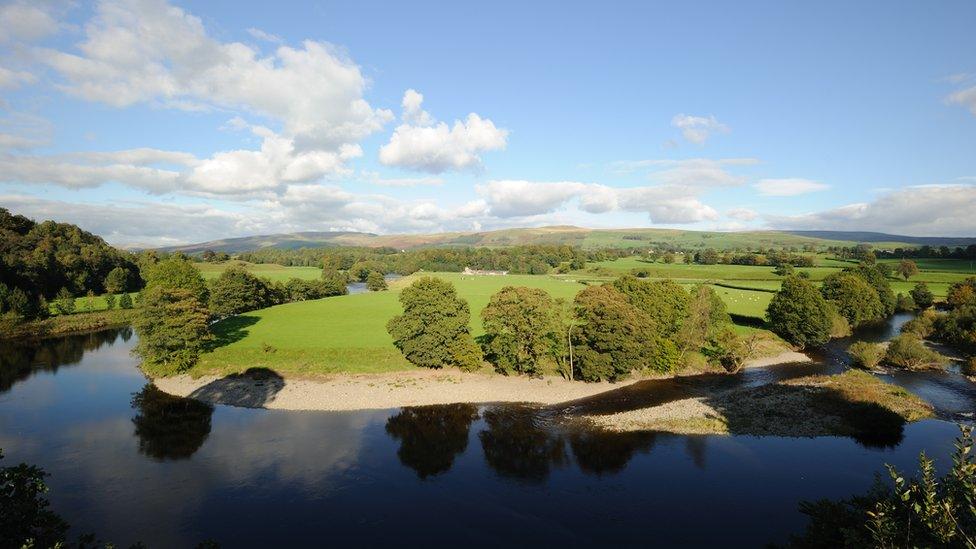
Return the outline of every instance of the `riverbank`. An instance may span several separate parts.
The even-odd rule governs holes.
[[[25,322],[0,330],[0,340],[38,339],[50,337],[63,336],[114,328],[121,328],[131,325],[137,313],[136,309],[116,309],[56,316],[44,319]]]
[[[518,402],[548,405],[584,398],[620,388],[648,378],[635,378],[613,383],[606,382],[594,383],[571,381],[555,376],[536,378],[521,376],[506,376],[490,373],[468,373],[455,370],[418,370],[372,374],[350,374],[307,377],[300,376],[284,378],[269,370],[255,369],[248,372],[220,377],[211,375],[194,378],[188,374],[154,379],[154,383],[160,390],[173,395],[193,398],[212,404],[291,410],[314,410],[341,411],[391,408],[437,404]],[[775,364],[810,361],[809,357],[801,353],[786,351],[778,355],[747,362],[745,368],[763,367]]]

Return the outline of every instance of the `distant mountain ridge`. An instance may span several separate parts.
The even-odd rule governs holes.
[[[808,244],[816,246],[851,246],[863,242],[872,243],[882,247],[948,246],[952,247],[976,244],[976,238],[944,237],[914,237],[871,232],[827,231],[776,231],[768,230],[736,232],[695,231],[654,228],[604,229],[591,229],[572,226],[550,226],[550,227],[506,229],[491,231],[385,235],[347,231],[310,231],[231,238],[193,244],[160,248],[161,251],[179,251],[190,255],[208,250],[237,253],[265,248],[294,249],[304,247],[357,246],[366,247],[389,247],[397,249],[444,246],[504,246],[542,244],[579,246],[585,248],[674,246],[684,248],[714,248],[720,250],[729,250],[739,248],[804,246]]]

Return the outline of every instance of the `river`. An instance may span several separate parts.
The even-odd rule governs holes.
[[[841,371],[847,366],[843,340],[832,343],[814,364],[780,366],[746,371],[734,376],[709,376],[641,383],[607,397],[542,410],[513,405],[456,405],[359,412],[296,412],[206,405],[162,394],[146,381],[130,352],[137,338],[127,328],[5,347],[0,352],[0,442],[6,466],[23,461],[41,466],[49,473],[51,507],[73,525],[72,534],[92,532],[123,547],[140,540],[150,547],[186,547],[211,538],[226,547],[284,545],[608,545],[757,546],[782,542],[805,526],[806,518],[797,511],[800,500],[847,497],[865,491],[886,462],[910,471],[923,448],[943,470],[961,421],[976,407],[975,386],[954,372],[888,375],[889,380],[914,390],[935,405],[939,418],[908,424],[894,443],[874,446],[843,437],[684,436],[658,433],[611,434],[556,428],[551,415],[573,410],[617,410],[678,397],[701,382],[745,386],[800,375]],[[885,327],[857,337],[885,340],[906,318],[897,317]]]

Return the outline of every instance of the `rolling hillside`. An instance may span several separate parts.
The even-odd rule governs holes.
[[[713,248],[721,250],[761,246],[766,247],[805,246],[851,246],[859,242],[870,242],[882,247],[933,245],[963,246],[976,243],[976,238],[913,237],[874,233],[831,231],[774,231],[714,232],[651,228],[615,229],[591,229],[569,226],[552,226],[537,228],[521,228],[479,232],[459,232],[424,234],[379,235],[368,233],[346,232],[305,232],[233,238],[180,246],[162,248],[163,251],[179,251],[190,254],[211,250],[235,253],[269,247],[289,249],[305,247],[354,246],[406,249],[429,246],[507,246],[531,244],[564,244],[586,248],[675,246],[683,248]]]

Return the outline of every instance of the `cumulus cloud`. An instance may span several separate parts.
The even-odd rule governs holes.
[[[727,133],[730,131],[727,125],[721,123],[713,116],[695,116],[683,114],[679,114],[673,117],[671,124],[672,126],[681,130],[684,138],[690,142],[695,143],[700,145],[705,143],[710,137],[717,133]]]
[[[23,84],[35,82],[36,78],[32,73],[24,71],[17,71],[0,66],[0,89],[10,89],[17,88]]]
[[[748,208],[734,208],[726,211],[726,217],[739,221],[743,221],[745,222],[752,221],[759,217],[759,214],[755,211]]]
[[[976,218],[972,215],[976,208],[976,185],[931,185],[922,187],[912,187],[887,193],[872,202],[850,204],[835,209],[795,216],[770,216],[766,218],[771,227],[785,229],[875,231],[918,236],[976,236]]]
[[[7,41],[34,41],[52,34],[58,30],[59,24],[48,8],[45,2],[37,1],[16,1],[0,7],[0,27],[3,31],[0,35],[0,42]]]
[[[646,213],[652,222],[668,224],[684,224],[716,219],[719,213],[698,199],[696,189],[678,186],[651,186],[616,188],[598,184],[567,181],[557,182],[535,182],[520,180],[496,180],[477,187],[477,192],[485,199],[490,215],[502,218],[522,218],[551,213],[575,200],[581,211],[595,214],[619,211]]]
[[[497,128],[490,119],[484,119],[475,113],[470,113],[465,120],[456,120],[452,127],[444,122],[435,123],[434,119],[422,109],[423,95],[411,89],[406,92],[402,102],[404,123],[396,128],[388,143],[379,148],[379,161],[385,165],[394,166],[432,173],[440,173],[452,170],[477,169],[482,166],[481,153],[504,149],[507,143],[508,130]]]
[[[780,179],[763,179],[752,185],[764,196],[793,196],[826,190],[830,186],[819,182],[807,179],[799,178],[784,178]]]
[[[961,105],[969,109],[972,114],[976,115],[976,85],[968,88],[962,89],[953,93],[948,98],[948,102]]]
[[[337,151],[343,145],[353,143],[378,130],[393,117],[390,111],[372,108],[362,96],[368,84],[359,67],[327,43],[307,40],[298,48],[281,45],[269,57],[241,42],[221,42],[208,35],[200,19],[161,0],[115,0],[98,3],[94,17],[85,25],[85,37],[74,52],[38,48],[37,56],[64,78],[59,87],[71,95],[121,108],[141,102],[172,108],[219,108],[243,110],[280,120],[285,137],[292,139],[297,147]]]

